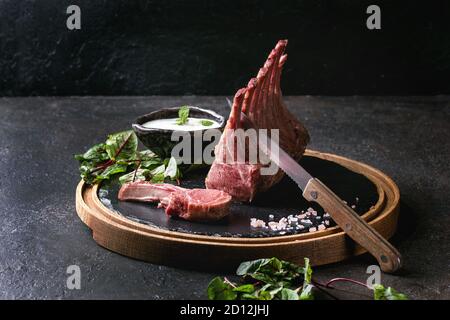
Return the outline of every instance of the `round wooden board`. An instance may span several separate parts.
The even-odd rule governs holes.
[[[357,245],[342,232],[340,228],[335,227],[322,231],[294,235],[263,238],[244,238],[218,237],[190,234],[165,230],[142,224],[132,221],[109,209],[102,204],[97,195],[98,186],[89,187],[81,181],[76,189],[76,209],[80,218],[93,232],[93,238],[100,245],[115,252],[134,258],[154,263],[186,268],[206,270],[218,270],[233,269],[242,261],[274,256],[297,263],[302,263],[304,257],[309,257],[313,265],[321,265],[340,261],[366,251]],[[337,163],[355,172],[362,174],[372,181],[377,187],[379,199],[372,209],[365,213],[362,217],[385,237],[390,238],[395,232],[398,217],[400,194],[397,186],[389,177],[380,171],[365,164],[340,156],[315,151],[307,150],[306,155]]]

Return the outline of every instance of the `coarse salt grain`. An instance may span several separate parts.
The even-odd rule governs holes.
[[[327,229],[326,228],[326,226],[322,224],[321,223],[318,227],[318,229],[319,231]]]
[[[317,231],[316,227],[311,227],[310,229],[309,227],[309,232],[313,232]]]
[[[254,218],[251,218],[251,223],[250,223],[252,227],[257,228],[264,228],[266,227],[266,223],[262,220]]]
[[[269,227],[273,230],[277,228],[278,224],[277,222],[272,221],[268,223]]]

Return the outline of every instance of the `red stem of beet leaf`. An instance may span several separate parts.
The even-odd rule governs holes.
[[[109,166],[115,163],[115,160],[111,159],[109,159],[109,160],[97,167],[92,170],[91,173],[97,172],[97,171],[106,169]],[[131,133],[128,138],[124,141],[115,154],[113,158],[115,159],[120,153],[124,147],[128,142],[131,137]],[[131,160],[134,161],[141,161],[139,160]]]
[[[141,164],[141,160],[139,158],[138,163],[134,172],[133,179],[132,181],[134,182],[136,178],[137,172]]]
[[[105,169],[109,166],[113,164],[114,162],[114,161],[110,159],[111,160],[109,160],[97,167],[92,170],[91,173],[92,173]]]
[[[356,280],[348,278],[335,278],[330,280],[325,284],[325,288],[326,287],[330,288],[332,283],[339,282],[348,282],[362,286],[368,289],[369,289],[366,284]]]
[[[322,288],[322,287],[326,287],[325,285],[318,282],[312,279],[311,281],[312,283],[315,287],[316,288],[323,293],[327,295],[333,299],[336,300],[340,300],[340,299],[328,291]],[[331,289],[333,289],[332,287]]]
[[[236,288],[236,285],[234,284],[229,280],[225,277],[224,278],[224,282],[230,285],[231,287]]]
[[[347,278],[336,278],[329,280],[327,283],[323,284],[313,279],[311,281],[317,289],[336,300],[340,300],[340,299],[327,290],[323,288],[330,289],[336,289],[335,287],[331,286],[333,283],[340,282],[347,282],[361,286],[366,287],[364,288],[370,289],[367,285],[359,281],[353,279]]]

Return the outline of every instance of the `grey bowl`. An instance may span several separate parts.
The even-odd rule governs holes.
[[[175,130],[167,129],[157,129],[144,127],[143,124],[149,121],[153,120],[169,118],[177,118],[179,107],[174,107],[170,108],[163,108],[158,110],[138,117],[131,126],[141,142],[149,149],[163,159],[170,157],[172,149],[179,142],[175,141],[171,141],[171,136]],[[213,120],[219,123],[220,127],[218,129],[222,131],[225,126],[225,118],[214,111],[193,106],[189,106],[189,116],[192,117],[203,118]],[[203,129],[188,131],[191,136],[191,141],[194,141],[194,132],[202,131],[203,132],[209,129]],[[206,142],[202,142],[202,149],[212,142],[208,141]],[[191,160],[193,164],[194,162],[193,156]]]

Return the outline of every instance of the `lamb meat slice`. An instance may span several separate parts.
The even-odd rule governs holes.
[[[187,189],[168,184],[159,184],[143,181],[136,181],[122,186],[119,192],[118,199],[124,201],[159,202],[159,207],[165,208],[165,212],[170,216],[177,216],[183,219],[193,221],[219,220],[228,214],[232,198],[230,195],[222,191],[213,189]]]
[[[121,187],[118,194],[118,199],[121,201],[125,201],[152,202],[159,202],[161,199],[169,197],[173,192],[186,189],[170,184],[162,184],[152,183],[140,180],[133,182],[124,184]]]
[[[162,199],[161,204],[165,209],[166,214],[173,216],[177,216],[183,219],[193,221],[203,221],[218,220],[228,215],[232,197],[223,191],[212,189],[186,189],[188,190],[173,192],[168,198]]]
[[[231,112],[226,126],[219,142],[215,149],[216,156],[205,181],[207,188],[222,190],[230,194],[234,199],[247,202],[252,200],[258,192],[265,191],[281,180],[284,174],[280,169],[273,175],[262,175],[260,171],[263,165],[259,163],[255,164],[247,162],[247,154],[244,161],[237,158],[236,143],[229,140],[234,138],[233,131],[243,127],[240,114],[245,113],[255,126],[261,129],[279,129],[279,144],[288,154],[298,161],[302,156],[309,141],[309,135],[302,123],[293,116],[284,104],[280,87],[281,72],[288,56],[284,53],[288,40],[280,40],[270,53],[264,65],[259,71],[256,78],[251,79],[246,87],[238,90],[234,98]]]

